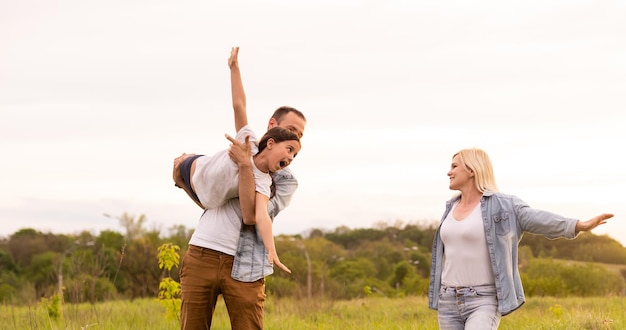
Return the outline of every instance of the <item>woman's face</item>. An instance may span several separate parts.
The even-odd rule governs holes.
[[[301,146],[299,142],[295,140],[289,140],[276,143],[273,139],[269,139],[267,147],[268,155],[268,167],[270,172],[275,172],[289,165],[295,157],[300,150]]]
[[[450,180],[449,189],[452,190],[461,190],[461,188],[470,185],[474,185],[474,174],[462,164],[460,159],[457,154],[452,160],[450,170],[447,174]]]

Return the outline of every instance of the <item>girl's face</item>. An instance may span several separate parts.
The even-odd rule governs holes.
[[[268,154],[268,167],[270,172],[276,172],[281,169],[289,165],[295,157],[300,150],[301,146],[299,142],[295,140],[289,140],[276,143],[273,139],[269,139],[266,147]]]
[[[462,187],[469,185],[473,185],[474,175],[472,172],[463,165],[458,155],[452,159],[452,161],[450,170],[447,174],[450,180],[449,189],[452,190],[461,190]]]

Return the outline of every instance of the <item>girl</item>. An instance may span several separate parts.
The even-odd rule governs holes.
[[[252,169],[255,184],[254,209],[244,208],[242,203],[242,211],[243,223],[247,225],[256,225],[268,255],[269,262],[290,273],[289,269],[281,263],[277,255],[273,238],[271,217],[268,212],[268,203],[272,193],[272,174],[288,166],[297,154],[301,147],[298,135],[290,130],[279,127],[272,128],[257,142],[256,136],[248,125],[246,110],[246,100],[237,59],[238,47],[233,47],[228,63],[231,70],[231,84],[233,108],[235,113],[235,126],[237,133],[235,138],[225,135],[233,143],[241,142],[250,147]],[[239,168],[229,157],[228,150],[223,150],[212,156],[196,155],[186,158],[180,165],[180,172],[173,175],[182,177],[184,183],[183,188],[192,199],[203,209],[211,209],[219,207],[231,199],[239,197]]]

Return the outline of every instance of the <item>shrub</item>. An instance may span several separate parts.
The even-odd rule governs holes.
[[[582,264],[578,263],[569,264],[563,261],[557,261],[550,259],[545,259],[537,258],[529,261],[522,273],[522,279],[526,293],[530,296],[536,295],[543,296],[601,296],[609,294],[620,294],[624,289],[625,284],[624,280],[620,274],[608,270],[603,266],[596,264],[586,263]]]

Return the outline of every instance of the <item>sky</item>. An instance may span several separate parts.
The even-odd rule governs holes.
[[[194,229],[202,212],[171,180],[172,159],[184,152],[208,154],[229,147],[223,133],[234,134],[227,59],[232,46],[240,46],[239,61],[246,93],[249,123],[261,135],[273,110],[284,104],[298,108],[308,117],[302,150],[291,165],[300,185],[290,206],[275,218],[274,234],[302,234],[313,228],[331,231],[339,227],[366,228],[382,224],[437,223],[444,211],[445,201],[456,193],[448,189],[447,173],[453,153],[474,146],[490,153],[500,191],[518,196],[533,207],[584,220],[608,211],[616,216],[593,233],[608,235],[626,246],[626,213],[623,144],[626,140],[626,2],[601,0],[459,1],[278,0],[270,1],[56,0],[1,1],[0,7],[0,238],[24,228],[63,234],[107,230],[124,231],[115,217],[146,215],[148,229],[159,229],[166,235],[175,224]]]

